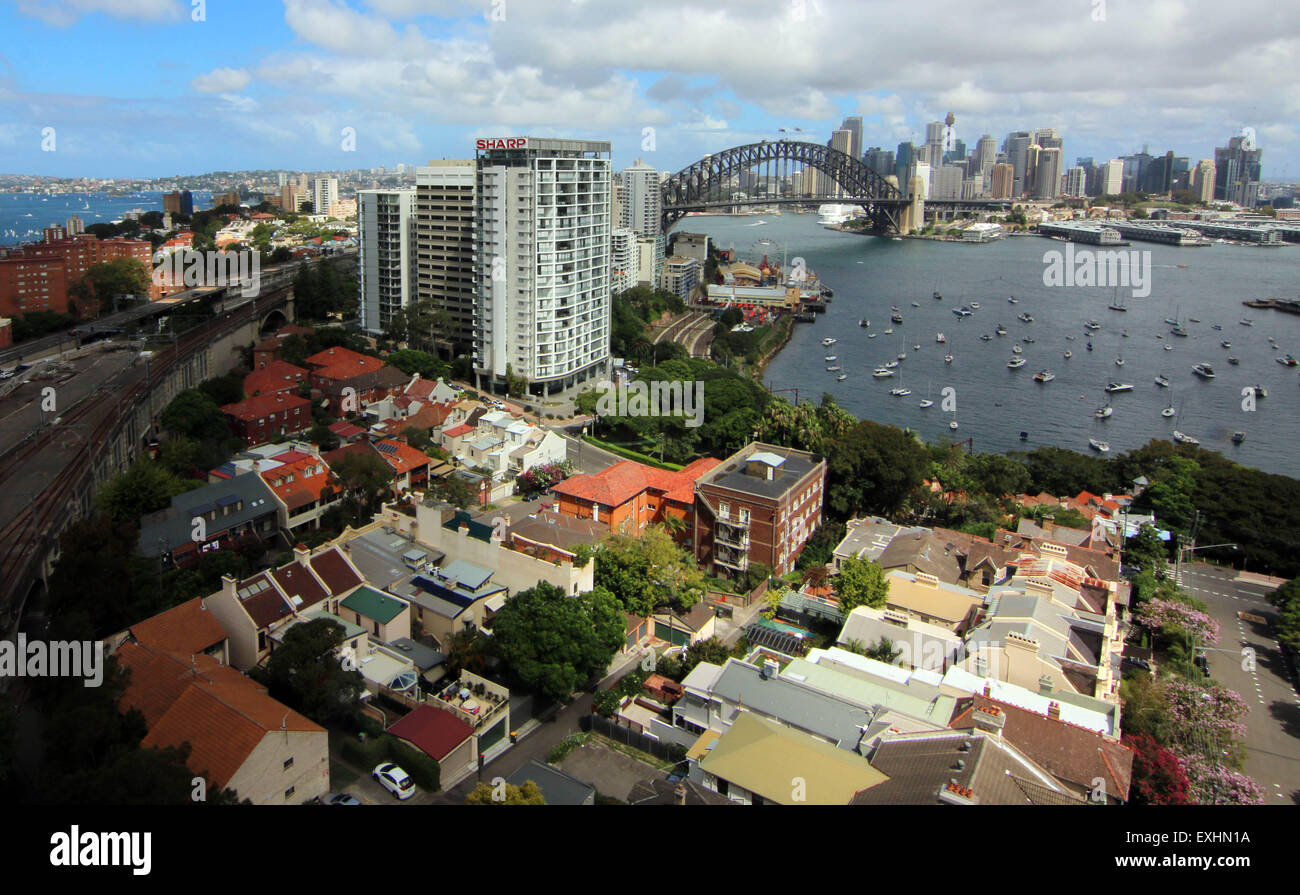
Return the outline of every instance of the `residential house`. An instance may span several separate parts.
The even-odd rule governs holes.
[[[777,577],[791,571],[805,544],[820,525],[827,466],[824,458],[807,452],[754,442],[698,477],[695,485],[696,513],[693,542],[696,558],[711,574],[731,576],[747,572],[752,563],[769,566]]]
[[[693,606],[684,614],[666,611],[655,613],[652,617],[654,638],[674,646],[687,646],[707,640],[714,636],[716,631],[716,614],[712,606],[702,600]]]
[[[277,440],[303,431],[312,425],[311,404],[309,400],[288,392],[276,392],[272,394],[261,394],[220,408],[227,417],[232,432],[251,446]]]
[[[395,368],[386,366],[380,359],[339,346],[320,351],[305,360],[310,372],[311,385],[336,404],[341,403],[346,394],[350,394],[357,402],[355,406],[343,406],[344,411],[359,411],[371,402],[379,400],[399,391],[408,381],[407,376]],[[350,393],[345,393],[345,389],[352,389]]]
[[[985,596],[968,588],[942,581],[933,575],[922,572],[889,571],[885,576],[888,587],[885,608],[925,623],[937,626],[961,636],[976,622],[985,602]]]
[[[797,730],[771,721],[753,712],[741,712],[729,729],[707,743],[703,750],[688,752],[687,758],[698,771],[698,780],[704,787],[741,804],[805,804],[846,805],[859,793],[883,784],[888,778],[863,758]]]
[[[114,652],[123,642],[143,643],[162,651],[182,655],[202,655],[210,657],[223,665],[229,664],[229,648],[228,637],[224,629],[207,608],[204,599],[197,597],[134,624],[119,634],[107,639],[108,652]]]
[[[855,642],[872,648],[887,640],[900,652],[895,664],[904,669],[922,668],[942,674],[961,659],[963,651],[963,640],[947,628],[920,621],[906,613],[890,609],[861,606],[853,609],[846,618],[836,642],[844,646]]]
[[[508,526],[505,542],[514,549],[546,560],[553,563],[573,560],[579,547],[593,547],[610,533],[609,524],[581,519],[549,510],[542,510],[527,517],[511,520]]]
[[[140,745],[145,748],[191,747],[187,765],[195,774],[204,776],[211,787],[230,790],[257,805],[303,804],[329,791],[328,731],[268,696],[265,688],[208,655],[176,653],[145,643],[127,642],[117,651],[116,658],[131,675],[121,701],[122,709],[136,708],[143,714],[148,731]]]
[[[440,568],[412,576],[406,584],[393,586],[413,607],[416,624],[421,632],[431,636],[444,645],[455,635],[467,629],[490,629],[492,619],[509,597],[509,589],[493,580],[494,571],[457,558]]]
[[[203,554],[214,550],[231,549],[250,539],[265,540],[275,537],[280,506],[273,493],[259,475],[249,473],[212,483],[174,496],[169,507],[142,517],[137,553],[148,558],[166,556],[179,565],[190,565]]]
[[[289,531],[305,527],[318,528],[320,518],[324,512],[342,500],[342,488],[320,455],[292,450],[271,458],[280,465],[259,472],[283,507],[280,521],[281,527]]]
[[[613,532],[639,536],[651,524],[664,524],[679,528],[678,539],[690,545],[690,533],[695,524],[696,484],[701,477],[719,465],[719,460],[705,457],[696,460],[678,472],[670,471],[627,460],[618,462],[598,473],[574,475],[552,488],[558,512],[575,518],[606,523]],[[670,519],[679,520],[680,524],[672,523]]]
[[[895,536],[904,530],[904,527],[888,521],[882,517],[863,517],[849,520],[846,524],[846,534],[833,552],[835,571],[840,569],[845,559],[853,558],[877,561]]]
[[[1047,713],[1041,714],[981,693],[960,700],[950,726],[956,730],[975,730],[1002,739],[1048,772],[1066,789],[1081,799],[1120,804],[1128,801],[1134,755],[1130,748],[1093,730],[1062,720],[1060,703],[1050,702]]]
[[[281,360],[274,360],[244,377],[243,390],[246,396],[253,397],[265,394],[288,393],[297,393],[300,386],[308,380],[308,371]]]
[[[694,805],[706,806],[738,804],[728,798],[689,779],[671,780],[665,777],[656,776],[637,782],[628,794],[627,802],[632,805]]]
[[[392,487],[395,492],[400,493],[419,487],[428,481],[430,459],[427,454],[410,446],[404,442],[391,439],[386,439],[372,443],[373,447],[392,470],[394,475]]]
[[[375,639],[386,642],[391,642],[397,639],[410,637],[411,629],[410,606],[406,602],[367,585],[362,585],[354,590],[339,603],[338,615],[362,627]]]
[[[437,761],[441,769],[441,784],[445,790],[476,765],[478,755],[473,726],[453,713],[425,702],[388,727],[387,733],[422,751]]]

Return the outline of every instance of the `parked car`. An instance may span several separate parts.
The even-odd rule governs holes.
[[[354,797],[345,793],[328,793],[320,798],[320,803],[324,805],[361,805],[362,803]]]
[[[1124,656],[1122,660],[1123,664],[1127,664],[1151,672],[1151,664],[1146,660],[1138,657]]]
[[[1203,674],[1209,676],[1208,657],[1204,654],[1197,654],[1193,660],[1196,667],[1201,670]]]
[[[378,783],[400,800],[406,800],[415,794],[416,788],[414,783],[406,772],[394,763],[389,762],[378,765],[374,770],[372,775]]]

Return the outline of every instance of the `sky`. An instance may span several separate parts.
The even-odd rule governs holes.
[[[1256,131],[1265,180],[1300,180],[1300,3],[1290,0],[1003,0],[963,5],[944,0],[262,0],[0,0],[0,173],[57,176],[150,177],[263,168],[309,171],[417,164],[433,158],[472,158],[475,138],[528,135],[610,140],[616,168],[640,158],[662,170],[680,170],[710,151],[787,135],[824,143],[845,115],[863,115],[866,146],[924,141],[925,123],[955,113],[955,135],[973,148],[980,135],[1054,126],[1064,139],[1066,160],[1171,150],[1196,162],[1248,126]]]

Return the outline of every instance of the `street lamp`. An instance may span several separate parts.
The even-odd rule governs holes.
[[[1176,561],[1176,566],[1175,579],[1180,581],[1180,575],[1182,558],[1184,553],[1191,553],[1201,550],[1226,547],[1230,547],[1234,550],[1239,550],[1238,544],[1233,543],[1224,543],[1195,547],[1187,547],[1179,546]]]

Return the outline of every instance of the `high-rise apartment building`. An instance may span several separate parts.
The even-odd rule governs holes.
[[[640,256],[637,234],[632,230],[622,227],[614,227],[611,232],[611,243],[610,258],[611,294],[614,295],[635,287],[638,283],[638,274],[640,267]]]
[[[475,368],[477,377],[500,384],[509,372],[526,379],[533,394],[550,394],[608,373],[610,322],[611,167],[609,142],[531,138],[480,139],[476,160],[474,241],[477,278]],[[635,196],[627,195],[628,206],[636,206]],[[651,169],[654,187],[659,175]]]
[[[338,200],[338,178],[316,178],[313,187],[313,214],[326,214],[331,204]]]
[[[654,257],[646,283],[657,289],[661,284],[666,244],[665,236],[662,230],[662,196],[658,170],[638,159],[636,163],[618,173],[621,201],[621,218],[611,223],[633,231],[640,237],[652,240],[654,244]],[[739,182],[742,189],[753,191],[755,187],[752,170],[743,172]]]
[[[359,263],[358,269],[361,328],[372,333],[383,332],[396,314],[411,303],[416,289],[415,205],[416,190],[409,189],[361,190],[357,192],[358,207]]]
[[[449,357],[472,352],[475,334],[474,322],[476,277],[473,234],[476,170],[474,160],[440,160],[415,168],[416,183],[415,194],[416,300],[431,303],[446,314],[448,326],[439,349]]]

